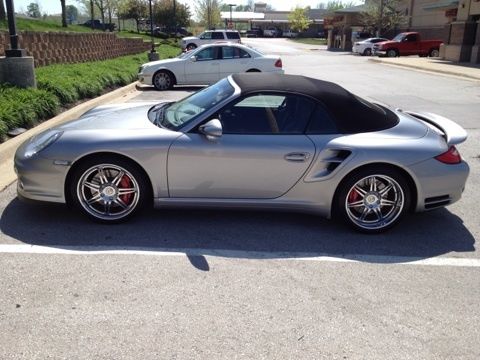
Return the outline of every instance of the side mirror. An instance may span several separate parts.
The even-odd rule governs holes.
[[[190,59],[192,62],[196,62],[197,61],[197,57],[198,56],[194,55],[190,57]]]
[[[200,126],[199,129],[200,132],[208,137],[210,137],[217,138],[222,136],[223,132],[221,122],[217,119],[213,119]]]

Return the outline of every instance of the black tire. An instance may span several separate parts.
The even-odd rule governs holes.
[[[363,53],[364,56],[371,56],[372,54],[372,49],[370,48],[366,48]]]
[[[189,51],[194,49],[198,47],[194,44],[192,42],[190,45],[189,43],[186,47],[186,50]]]
[[[429,57],[439,57],[439,49],[434,49],[436,48],[432,49],[429,52]]]
[[[68,186],[69,196],[75,208],[92,220],[102,223],[110,224],[123,222],[135,215],[148,204],[151,199],[150,188],[143,172],[134,163],[122,158],[113,157],[109,159],[92,158],[85,160],[75,169]]]
[[[338,218],[359,232],[374,234],[383,232],[395,226],[402,218],[410,207],[411,201],[411,190],[403,174],[399,171],[393,168],[386,168],[379,166],[369,166],[348,175],[340,184],[336,192],[333,206],[334,216]]]
[[[155,73],[152,79],[153,84],[156,89],[161,91],[165,90],[169,90],[173,88],[175,82],[173,77],[171,73],[167,71],[162,70]]]
[[[389,49],[388,51],[387,49],[386,56],[389,57],[398,57],[398,51],[395,49]]]
[[[254,72],[262,72],[260,70],[256,69],[248,69],[250,70],[245,71],[249,73]]]

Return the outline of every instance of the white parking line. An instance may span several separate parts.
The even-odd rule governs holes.
[[[208,249],[175,249],[136,247],[117,247],[77,246],[54,247],[20,244],[0,244],[0,254],[52,254],[75,255],[133,255],[156,256],[205,256],[227,258],[250,259],[262,259],[300,261],[366,263],[432,266],[475,267],[480,267],[480,259],[468,258],[460,258],[438,257],[426,258],[401,256],[368,255],[350,254],[342,254],[336,255],[332,254],[289,252],[274,252]]]

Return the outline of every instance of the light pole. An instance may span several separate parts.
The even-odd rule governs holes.
[[[152,4],[152,0],[149,0],[149,7],[150,25],[151,45],[151,50],[148,56],[149,61],[154,61],[159,60],[159,55],[156,53],[155,48],[154,40],[153,27],[153,17]]]
[[[36,84],[34,68],[34,59],[30,56],[26,56],[26,50],[19,48],[17,31],[16,30],[14,7],[13,0],[6,0],[6,7],[11,49],[5,49],[5,57],[0,56],[0,84],[5,82],[20,87],[36,87]]]
[[[236,6],[236,4],[228,4],[228,5],[230,8],[230,24],[233,28],[232,15],[232,8]]]

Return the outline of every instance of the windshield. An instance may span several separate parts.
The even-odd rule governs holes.
[[[160,121],[161,126],[173,130],[177,130],[193,119],[195,117],[207,111],[214,106],[231,96],[234,92],[234,89],[226,77],[215,84],[200,91],[196,92],[190,96],[184,99],[172,104],[166,108],[163,117]]]
[[[404,36],[402,33],[400,34],[399,34],[392,39],[392,41],[401,42]]]

